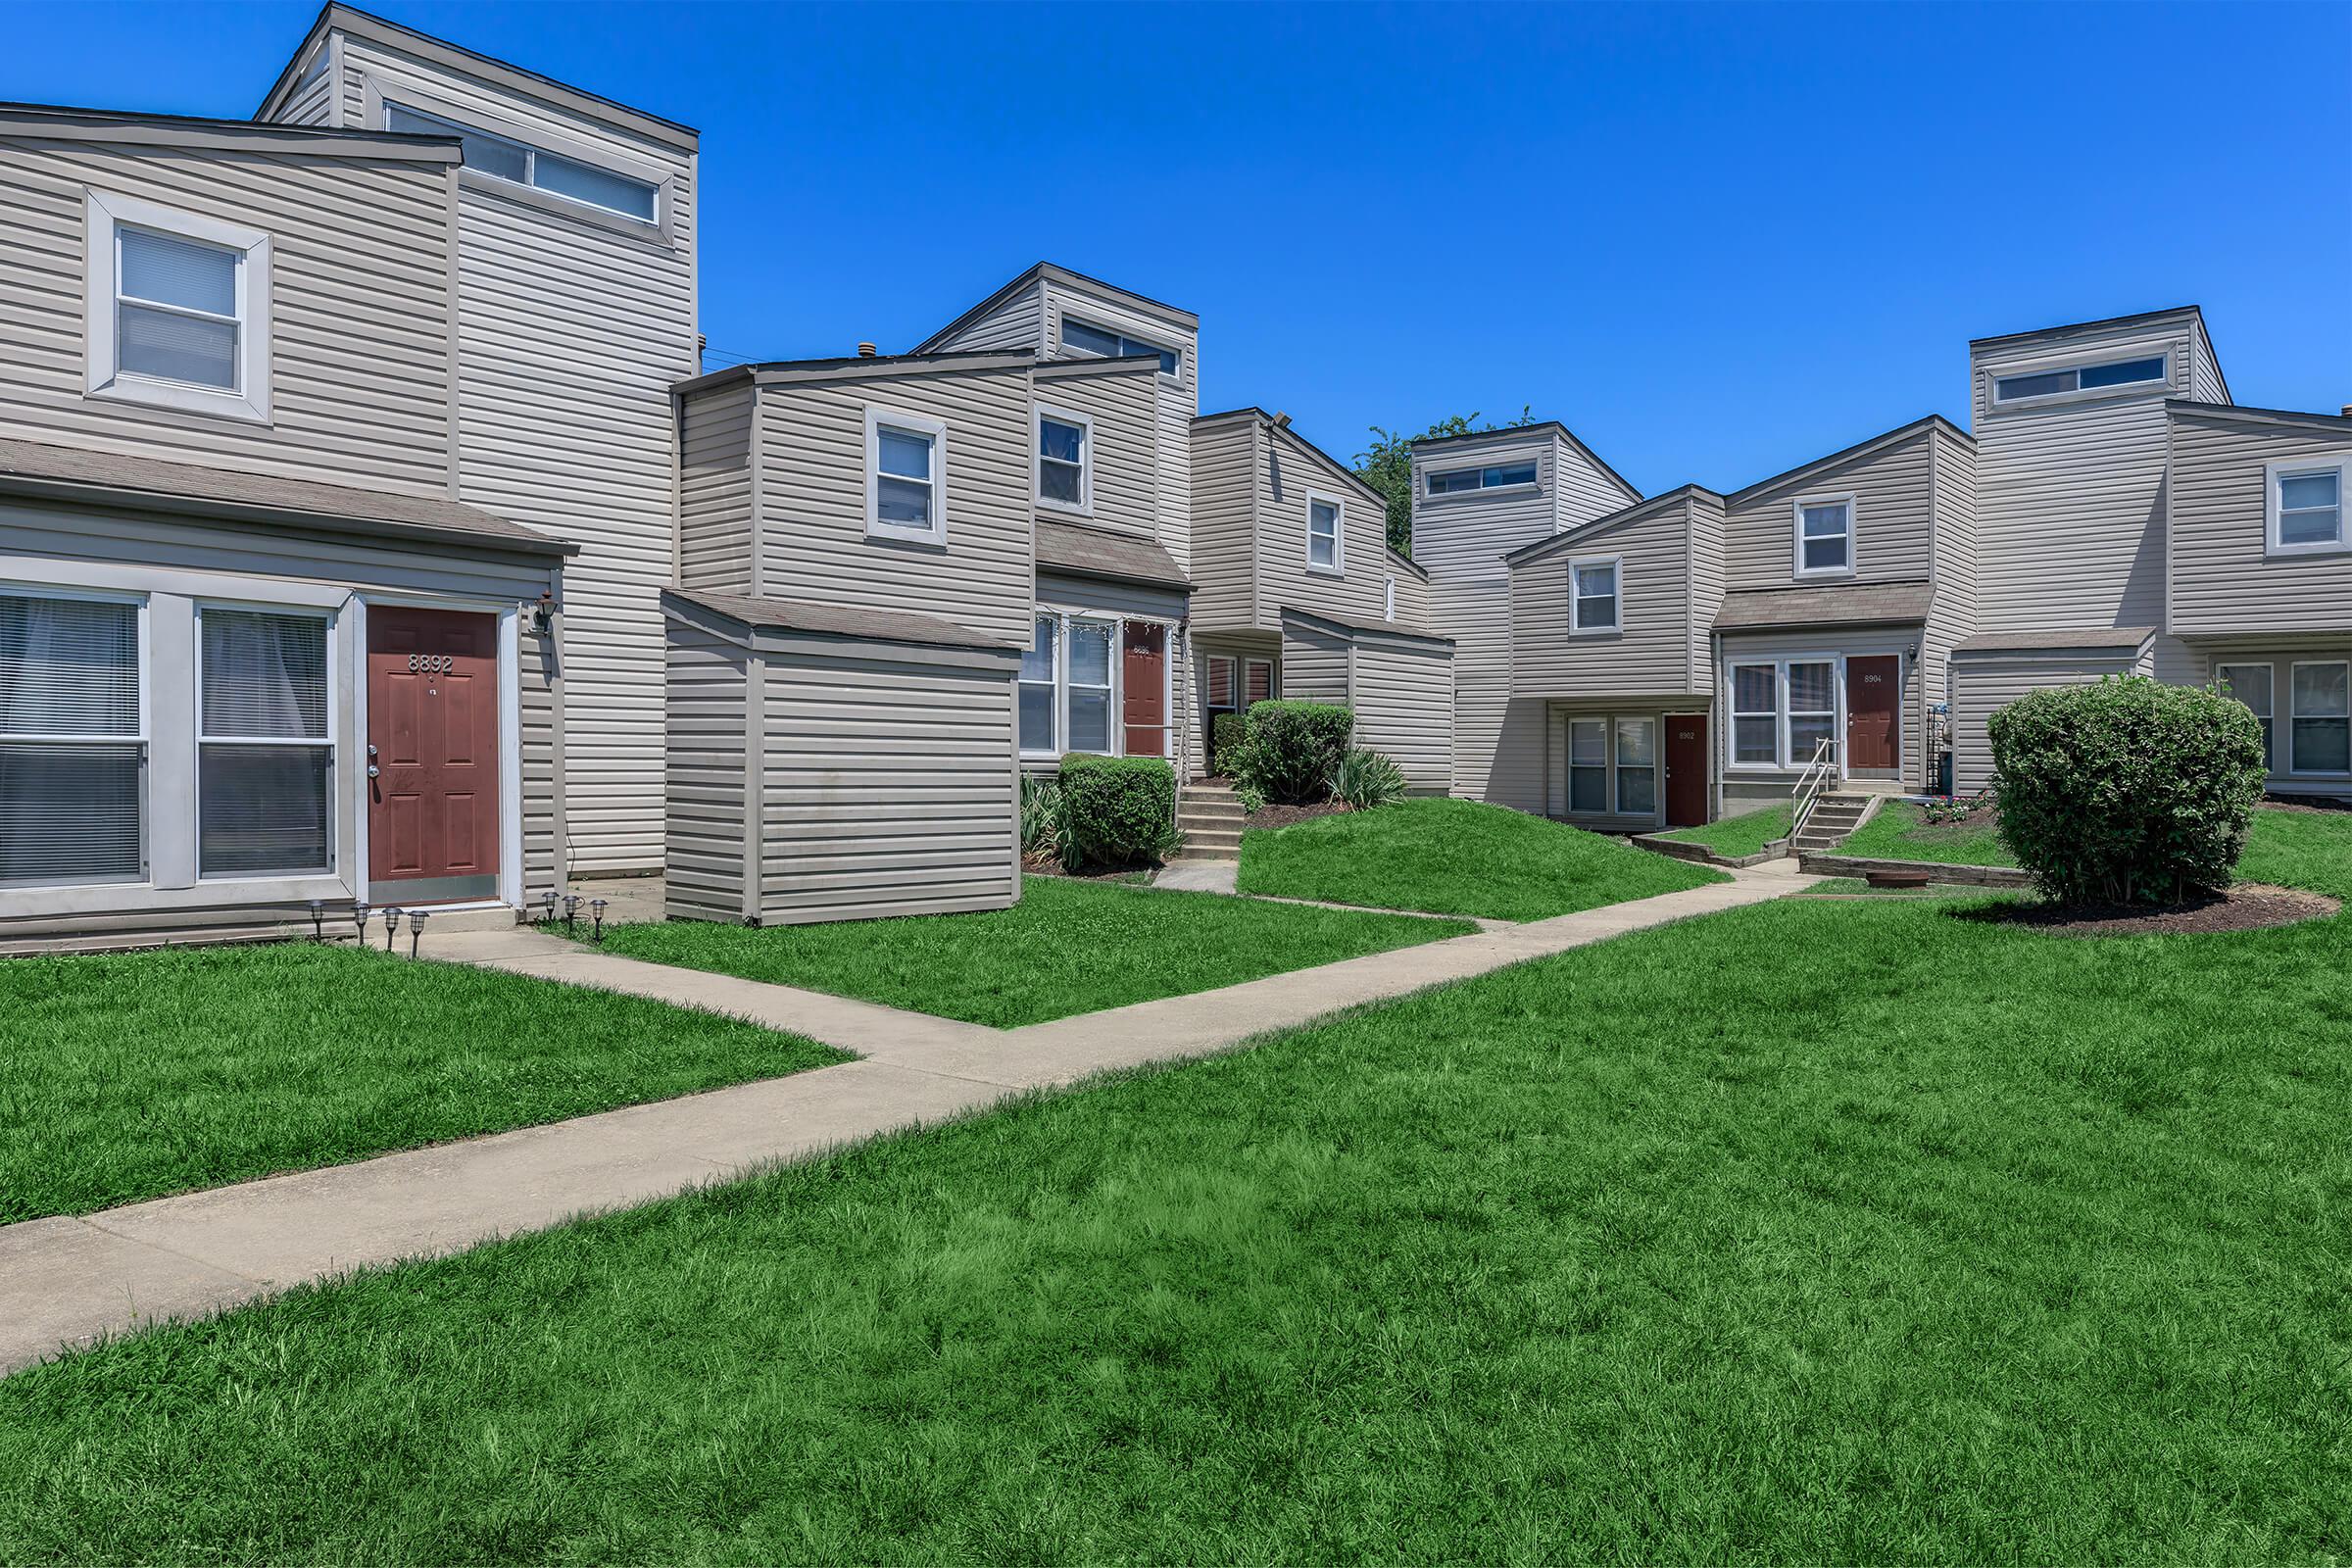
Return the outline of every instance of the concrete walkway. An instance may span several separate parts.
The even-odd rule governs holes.
[[[297,1284],[410,1257],[444,1254],[588,1212],[636,1205],[855,1141],[981,1109],[1013,1096],[1065,1086],[1103,1071],[1215,1054],[1263,1033],[1652,926],[1777,898],[1816,882],[1784,860],[1738,873],[1733,881],[1541,921],[1512,925],[1200,993],[1000,1031],[816,993],[636,961],[525,930],[452,935],[439,956],[735,1014],[838,1045],[864,1059],[776,1079],[297,1174],[144,1202],[77,1218],[46,1218],[0,1228],[0,1373],[158,1320],[206,1315]]]

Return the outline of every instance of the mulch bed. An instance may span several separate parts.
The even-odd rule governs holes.
[[[1346,812],[1349,808],[1333,801],[1309,805],[1288,805],[1270,804],[1246,816],[1247,827],[1258,829],[1281,828],[1324,816]]]
[[[2262,803],[2264,808],[2308,814],[2339,814],[2352,810],[2352,801],[2322,797],[2297,797],[2266,796]]]
[[[2027,927],[2056,936],[2088,937],[2213,933],[2264,929],[2332,915],[2342,907],[2337,900],[2311,893],[2259,884],[2241,884],[2223,894],[2171,906],[2068,906],[2045,903],[2016,902],[1954,912],[1959,919]]]
[[[1078,880],[1131,881],[1148,879],[1152,868],[1149,866],[1092,867],[1076,872],[1067,871],[1050,853],[1024,854],[1021,870],[1028,875],[1063,877]]]

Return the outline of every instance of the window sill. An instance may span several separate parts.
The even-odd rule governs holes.
[[[2314,558],[2326,558],[2352,555],[2352,541],[2339,541],[2334,543],[2306,545],[2286,545],[2272,543],[2267,545],[2264,554],[2266,560],[2282,560],[2289,561]]]
[[[1543,488],[1539,482],[1487,487],[1468,490],[1425,493],[1422,499],[1431,504],[1475,500],[1482,498],[1523,496],[1540,493]]]
[[[1342,580],[1346,574],[1344,567],[1319,565],[1309,563],[1304,569],[1312,575]]]
[[[671,236],[663,221],[648,221],[478,171],[459,168],[460,187],[660,246],[674,249]],[[665,214],[668,204],[667,191],[657,194],[657,210]]]
[[[86,395],[91,398],[167,409],[269,426],[272,423],[268,399],[183,384],[120,374],[87,386]]]
[[[1075,504],[1038,497],[1035,504],[1040,513],[1051,513],[1059,515],[1091,518],[1095,513],[1091,503]]]
[[[1609,626],[1589,628],[1571,627],[1569,634],[1572,638],[1605,638],[1622,637],[1624,633],[1622,626]]]
[[[947,543],[943,529],[917,531],[897,529],[887,525],[868,523],[867,536],[871,541],[944,549]]]
[[[1811,581],[1828,579],[1850,580],[1858,575],[1857,569],[1851,566],[1839,568],[1797,569],[1792,572],[1792,579],[1799,581]]]

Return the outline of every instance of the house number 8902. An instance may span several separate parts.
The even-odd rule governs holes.
[[[432,673],[445,672],[454,667],[454,656],[411,654],[408,661],[408,670]]]

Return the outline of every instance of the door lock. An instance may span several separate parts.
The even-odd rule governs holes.
[[[379,766],[373,763],[369,763],[366,771],[368,778],[377,778],[380,774],[380,770]]]

